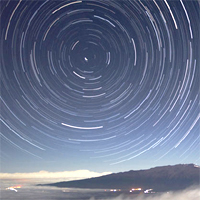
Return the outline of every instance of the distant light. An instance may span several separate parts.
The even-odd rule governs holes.
[[[14,186],[6,188],[6,190],[11,190],[17,192],[19,191],[15,188],[21,188],[21,185],[16,185],[18,186]]]
[[[146,193],[153,193],[149,191],[152,191],[154,189],[147,189],[143,192]]]
[[[133,188],[129,191],[141,191],[143,189],[141,188]]]
[[[121,189],[110,189],[110,192],[114,192],[121,191]]]

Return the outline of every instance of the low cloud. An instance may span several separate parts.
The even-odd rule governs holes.
[[[75,180],[88,178],[97,177],[109,174],[112,172],[106,172],[100,173],[87,170],[77,170],[75,171],[69,171],[55,172],[43,171],[28,173],[0,173],[0,179],[38,179],[56,179],[71,180]]]
[[[103,199],[97,199],[100,200],[199,200],[200,198],[200,188],[196,188],[198,187],[194,188],[189,188],[185,190],[176,192],[171,192],[159,194],[159,193],[151,195],[152,194],[143,195],[136,197],[127,197],[123,195],[121,195],[115,198]],[[90,198],[90,200],[95,200],[95,198]]]

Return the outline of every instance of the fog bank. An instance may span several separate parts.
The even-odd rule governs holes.
[[[127,197],[123,195],[121,195],[116,198],[102,199],[97,199],[100,200],[200,200],[200,188],[194,187],[181,191],[176,192],[172,192],[164,193],[160,194],[158,193],[152,196],[153,195],[142,195],[135,198],[133,197]],[[90,200],[96,200],[95,198],[91,198]]]

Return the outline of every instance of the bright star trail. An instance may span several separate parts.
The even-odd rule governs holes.
[[[7,162],[14,165],[16,160],[23,163],[29,160],[39,162],[42,166],[50,160],[80,164],[80,168],[87,168],[83,165],[85,159],[92,167],[96,163],[101,163],[103,168],[120,165],[119,172],[127,163],[133,167],[135,163],[153,162],[157,165],[167,163],[191,163],[200,164],[199,93],[199,69],[200,65],[199,42],[200,29],[199,20],[199,1],[177,1],[157,0],[148,1],[118,0],[46,1],[9,1],[1,1],[1,47],[1,153],[2,169],[6,171]],[[12,166],[8,170],[13,171]]]

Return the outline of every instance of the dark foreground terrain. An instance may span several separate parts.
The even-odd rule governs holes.
[[[146,170],[142,170],[134,171],[132,170],[127,172],[115,173],[99,177],[73,181],[61,182],[54,183],[48,184],[40,184],[37,186],[53,186],[67,188],[80,188],[103,189],[120,189],[123,191],[129,191],[133,188],[141,188],[143,192],[147,189],[153,189],[153,191],[160,192],[182,190],[191,186],[200,185],[200,167],[193,164],[178,164],[180,165],[156,167]]]

